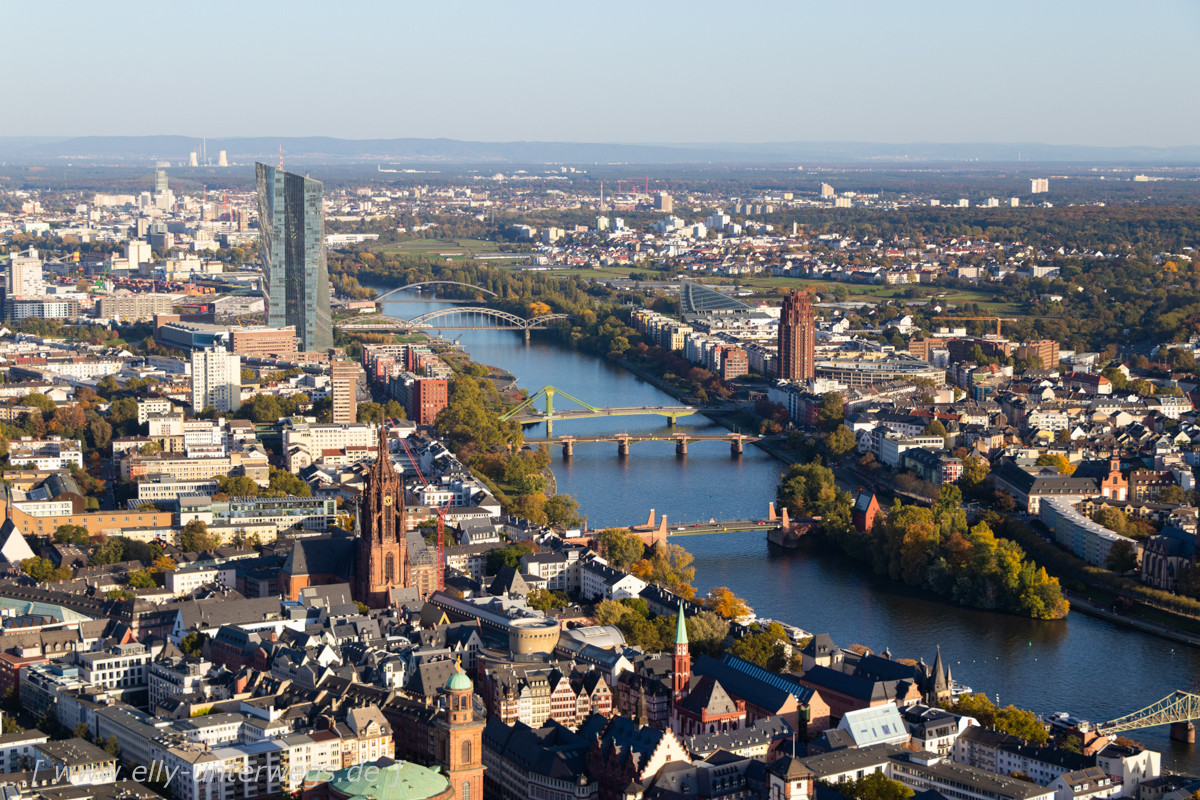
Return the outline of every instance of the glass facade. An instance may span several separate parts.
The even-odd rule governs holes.
[[[325,351],[332,347],[332,329],[329,280],[324,238],[323,209],[323,187],[320,182],[261,163],[256,163],[261,245],[268,325],[277,328],[295,325],[299,349],[305,351]]]

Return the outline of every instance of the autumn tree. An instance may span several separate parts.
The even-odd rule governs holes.
[[[146,569],[140,569],[129,574],[126,585],[135,589],[148,589],[155,588],[157,584],[153,576]]]
[[[888,778],[881,772],[873,772],[862,777],[837,783],[835,787],[837,793],[851,800],[908,800],[915,794],[913,789],[895,780]]]
[[[510,544],[504,547],[496,549],[489,552],[486,560],[485,569],[487,575],[496,575],[502,567],[507,566],[518,568],[522,557],[533,553],[534,549],[530,546],[525,544]]]
[[[527,598],[527,603],[530,607],[544,612],[567,607],[571,602],[569,597],[563,592],[549,590],[540,587],[532,590]]]
[[[782,510],[785,506],[793,517],[820,517],[822,529],[828,535],[839,536],[850,529],[850,512],[852,500],[848,493],[838,488],[831,470],[814,461],[809,464],[793,464],[782,477],[777,492],[777,504]]]
[[[827,392],[821,396],[821,401],[817,411],[817,423],[819,427],[827,431],[831,431],[842,423],[845,417],[844,406],[844,400],[838,392]]]
[[[657,542],[649,557],[640,559],[631,566],[630,572],[641,579],[659,586],[686,599],[690,599],[696,594],[692,584],[695,574],[692,555],[679,545]]]
[[[1011,705],[1000,710],[984,693],[960,694],[949,707],[952,712],[976,719],[982,726],[995,729],[1024,739],[1034,744],[1045,744],[1048,740],[1048,735],[1044,726],[1034,713]]]
[[[973,492],[984,484],[990,471],[990,466],[986,459],[978,455],[969,455],[963,461],[963,470],[958,483],[966,492]]]
[[[642,558],[645,552],[645,546],[640,537],[627,529],[617,528],[606,528],[597,535],[597,547],[601,555],[609,564],[618,569],[627,570],[633,563]]]
[[[697,654],[703,653],[718,659],[724,651],[724,643],[730,628],[730,624],[728,620],[711,611],[706,610],[685,619],[690,651]]]
[[[202,520],[192,519],[184,526],[179,537],[179,545],[185,552],[196,553],[214,549],[220,545],[219,537],[213,535],[208,532],[207,526]]]
[[[789,650],[790,640],[784,628],[778,622],[772,622],[767,627],[736,640],[729,651],[734,655],[771,671],[781,672],[789,667]]]
[[[578,528],[582,526],[585,518],[579,513],[579,504],[574,496],[567,494],[556,494],[546,499],[544,507],[547,524],[565,529]]]
[[[180,648],[185,655],[196,657],[202,656],[202,647],[209,639],[208,635],[200,631],[192,631],[182,638],[180,644]]]
[[[21,561],[21,571],[40,583],[56,583],[71,579],[73,573],[66,567],[55,567],[53,563],[47,559],[35,556]]]
[[[169,556],[164,555],[160,555],[154,558],[147,570],[153,575],[159,575],[177,569],[177,562]]]
[[[752,610],[748,604],[727,587],[721,586],[714,588],[709,592],[709,596],[703,600],[703,604],[707,609],[728,620],[735,620],[752,615]]]
[[[1040,466],[1049,466],[1054,468],[1062,475],[1069,476],[1074,473],[1076,466],[1069,461],[1066,456],[1058,453],[1042,453],[1037,459],[1035,463]]]
[[[69,524],[65,524],[57,527],[53,535],[53,539],[54,543],[69,544],[79,546],[87,546],[90,542],[90,535],[88,530],[85,526]]]
[[[857,441],[852,430],[844,425],[838,425],[835,429],[825,434],[823,438],[824,447],[833,457],[840,457],[854,450],[857,446]]]
[[[1137,568],[1138,564],[1136,549],[1132,542],[1126,538],[1113,543],[1106,560],[1106,565],[1108,569],[1119,574],[1127,573]]]
[[[384,406],[378,403],[372,402],[365,402],[357,405],[356,411],[358,423],[365,423],[382,424],[384,415]]]

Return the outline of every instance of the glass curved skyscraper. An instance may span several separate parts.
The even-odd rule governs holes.
[[[261,163],[256,164],[260,235],[268,325],[277,328],[295,325],[299,349],[305,351],[326,351],[333,346],[329,280],[326,256],[323,217],[323,187],[320,182]]]

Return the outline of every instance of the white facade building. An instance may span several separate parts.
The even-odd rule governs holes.
[[[241,403],[241,357],[219,348],[209,350],[195,351],[191,354],[192,378],[191,400],[193,408],[198,412],[210,406],[222,414],[239,410]]]

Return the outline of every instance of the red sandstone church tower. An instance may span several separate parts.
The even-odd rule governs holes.
[[[795,290],[784,299],[778,332],[778,378],[805,381],[815,377],[815,318],[810,295],[807,291]]]
[[[446,713],[434,721],[434,733],[439,760],[444,767],[455,800],[482,800],[484,766],[482,760],[482,734],[486,724],[484,720],[476,718],[473,709],[473,684],[460,667],[449,679],[445,686]]]
[[[379,428],[378,457],[368,472],[358,510],[359,537],[353,594],[357,600],[372,608],[379,608],[388,606],[390,589],[408,585],[404,487],[401,475],[396,472],[389,457],[388,436],[385,426]]]
[[[673,683],[673,700],[676,704],[687,696],[690,686],[690,655],[685,622],[681,603],[678,612],[672,673]]]

